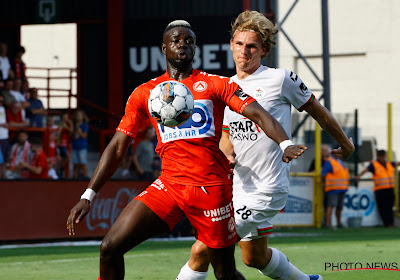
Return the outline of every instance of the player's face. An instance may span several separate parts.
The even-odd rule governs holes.
[[[250,74],[254,72],[260,65],[262,56],[265,54],[265,48],[262,47],[261,41],[256,33],[251,31],[241,31],[236,33],[233,39],[231,39],[231,49],[233,53],[233,58],[235,62],[237,70],[249,73]]]
[[[173,66],[178,69],[185,69],[191,65],[193,61],[195,52],[195,45],[196,39],[195,35],[192,30],[185,27],[177,27],[173,28],[166,33],[164,35],[162,47],[162,51],[166,56],[167,61]]]

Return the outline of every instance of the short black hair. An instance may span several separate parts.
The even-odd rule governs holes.
[[[15,51],[18,52],[26,53],[25,52],[25,48],[23,46],[19,45],[20,46],[17,46]]]
[[[17,134],[17,138],[19,134],[20,135],[22,133],[24,133],[28,135],[29,137],[29,134],[26,130],[22,129],[18,131]]]
[[[186,21],[184,20],[175,20],[171,22],[170,22],[165,29],[163,33],[164,34],[173,28],[178,27],[184,27],[188,28],[194,32],[191,25]]]
[[[377,156],[385,156],[386,155],[386,151],[384,150],[378,150],[377,152]]]
[[[42,145],[42,141],[41,139],[37,137],[34,137],[29,141],[31,145],[43,146]]]

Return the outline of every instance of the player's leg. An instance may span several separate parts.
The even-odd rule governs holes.
[[[206,245],[200,241],[197,240],[193,245],[191,249],[191,253],[189,261],[181,268],[180,272],[175,280],[205,280],[207,277],[209,264],[210,262],[208,254],[208,249]]]
[[[170,231],[184,216],[183,212],[168,191],[168,183],[157,179],[144,191],[140,194],[125,208],[116,221],[103,241],[101,247],[100,272],[102,280],[117,279],[123,279],[124,273],[124,266],[123,255],[132,248],[149,238],[163,232]]]
[[[189,260],[182,268],[176,280],[203,280],[207,278],[210,261],[208,254],[208,247],[202,242],[197,240],[191,249],[191,255]],[[238,271],[236,271],[236,275],[237,279],[241,280],[245,280],[245,277]]]
[[[235,276],[236,272],[234,257],[234,251],[236,235],[232,199],[232,189],[231,185],[220,185],[222,186],[204,187],[186,187],[186,192],[184,204],[184,212],[196,231],[197,239],[204,243],[208,247],[207,251],[210,262],[213,266],[215,275],[217,279],[240,279]]]
[[[122,212],[103,240],[100,249],[100,276],[102,280],[124,279],[124,259],[123,257],[125,253],[148,238],[169,230],[168,224],[159,217],[148,207],[141,201],[134,199],[128,205]]]
[[[267,236],[272,233],[273,226],[271,220],[285,205],[287,198],[287,193],[277,193],[269,195],[265,195],[268,199],[263,198],[259,200],[247,201],[246,205],[241,204],[241,202],[235,201],[235,216],[237,227],[237,232],[239,236],[244,236],[239,243],[242,253],[242,260],[247,266],[257,268],[263,275],[274,279],[289,280],[320,280],[323,278],[318,275],[308,275],[303,273],[291,263],[285,255],[277,249],[268,247],[268,240]],[[262,204],[264,209],[258,210]]]

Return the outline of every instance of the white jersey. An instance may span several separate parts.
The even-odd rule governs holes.
[[[278,145],[263,132],[260,127],[248,119],[232,111],[226,106],[224,117],[224,130],[229,130],[231,140],[236,156],[236,165],[234,169],[234,186],[233,190],[234,200],[254,202],[254,196],[276,193],[288,193],[289,185],[290,165],[282,161],[283,153]],[[241,86],[245,93],[251,96],[281,124],[287,134],[291,139],[291,105],[293,105],[300,111],[313,102],[315,97],[296,74],[288,70],[270,68],[261,65],[253,74],[242,80],[237,79],[237,75],[233,76],[232,80]]]

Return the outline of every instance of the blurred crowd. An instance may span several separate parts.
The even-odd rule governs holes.
[[[20,46],[16,47],[14,59],[7,56],[7,45],[0,41],[0,179],[58,179],[65,178],[84,179],[88,178],[88,145],[89,119],[83,110],[56,112],[45,109],[42,102],[38,97],[38,88],[30,87],[26,71],[26,66],[22,58],[25,52],[24,47]],[[161,162],[154,150],[157,142],[153,129],[147,124],[129,148],[117,177],[124,179],[151,180],[159,176],[161,169]]]

